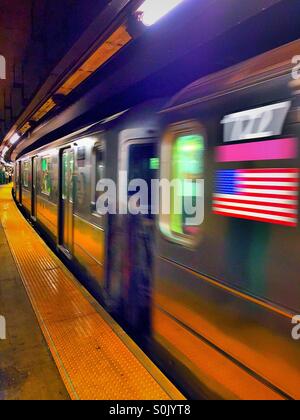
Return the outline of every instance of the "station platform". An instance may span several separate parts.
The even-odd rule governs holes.
[[[12,185],[0,186],[0,315],[6,318],[7,339],[0,341],[0,399],[63,399],[84,400],[184,400],[184,397],[97,302],[93,299],[42,240],[17,209],[11,194]]]

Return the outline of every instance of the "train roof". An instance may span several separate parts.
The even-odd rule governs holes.
[[[300,39],[286,45],[270,51],[226,69],[208,76],[202,78],[192,83],[175,95],[162,112],[163,113],[190,106],[221,96],[230,92],[248,87],[250,85],[261,82],[265,80],[286,74],[296,65],[292,63],[292,57],[300,55]]]

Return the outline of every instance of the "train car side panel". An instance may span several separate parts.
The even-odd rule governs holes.
[[[37,201],[37,220],[47,231],[54,242],[57,240],[58,224],[58,161],[57,152],[52,150],[47,154],[38,157],[37,166],[38,164]]]
[[[29,215],[31,212],[31,182],[32,184],[31,175],[31,161],[28,159],[21,162],[22,178],[22,204],[24,208],[27,212]]]
[[[161,219],[156,260],[154,292],[153,331],[156,338],[171,354],[185,366],[185,375],[196,376],[203,382],[201,367],[203,360],[197,356],[197,340],[206,342],[240,366],[241,370],[247,370],[278,390],[279,394],[299,399],[300,395],[295,384],[300,381],[300,347],[291,337],[291,321],[294,314],[299,312],[300,283],[298,278],[299,266],[299,226],[296,221],[298,196],[292,197],[299,188],[298,180],[299,156],[296,148],[287,156],[267,157],[269,140],[284,144],[287,138],[295,145],[300,139],[299,124],[292,123],[291,116],[298,105],[289,84],[290,75],[282,75],[224,95],[216,93],[212,99],[205,101],[200,98],[185,106],[177,105],[175,110],[166,114],[165,120],[173,134],[168,131],[162,146],[162,170],[169,160],[173,161],[173,171],[177,164],[176,157],[180,146],[181,156],[180,163],[189,180],[194,168],[204,167],[205,191],[205,221],[196,229],[186,229],[184,217],[171,216],[168,221]],[[254,195],[262,198],[262,189],[265,181],[269,189],[278,184],[283,190],[282,194],[290,194],[292,203],[287,204],[285,196],[279,198],[281,204],[293,205],[292,210],[281,210],[289,213],[290,226],[275,224],[283,215],[276,219],[275,210],[269,212],[272,223],[214,214],[214,198],[217,188],[227,190],[219,192],[229,199],[233,193],[228,179],[221,183],[216,180],[219,173],[231,174],[243,170],[254,175],[258,171],[264,171],[268,174],[296,174],[293,186],[281,179],[262,180],[262,184],[253,178],[258,188]],[[288,103],[290,111],[286,117],[280,133],[266,133],[262,137],[245,139],[224,143],[225,132],[222,122],[227,116],[236,115],[240,112],[283,105]],[[262,141],[266,145],[263,151],[264,158],[217,160],[216,151],[218,147],[240,145],[261,150],[258,144]],[[200,137],[206,140],[203,164],[199,165],[200,155]],[[205,129],[197,134],[189,127],[196,122]],[[197,164],[193,163],[195,159],[190,150],[197,150]],[[210,392],[218,392],[212,382]],[[229,213],[236,214],[235,209],[229,208]],[[181,340],[191,340],[183,346]],[[264,212],[269,211],[271,207],[264,207]],[[229,390],[231,379],[227,377]],[[170,134],[173,140],[170,147]],[[256,203],[255,208],[262,209]]]

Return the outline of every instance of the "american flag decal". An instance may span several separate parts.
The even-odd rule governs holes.
[[[214,214],[226,216],[289,226],[296,227],[298,222],[298,201],[299,169],[261,169],[249,170],[238,169],[236,170],[217,170],[216,188],[213,198],[213,210]]]

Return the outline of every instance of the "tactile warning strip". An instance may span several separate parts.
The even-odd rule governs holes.
[[[0,190],[0,217],[13,255],[43,332],[67,389],[72,399],[93,400],[156,400],[185,399],[182,395],[132,341],[100,307],[96,309],[72,275],[44,243],[19,212],[11,196],[11,186],[2,186]]]

